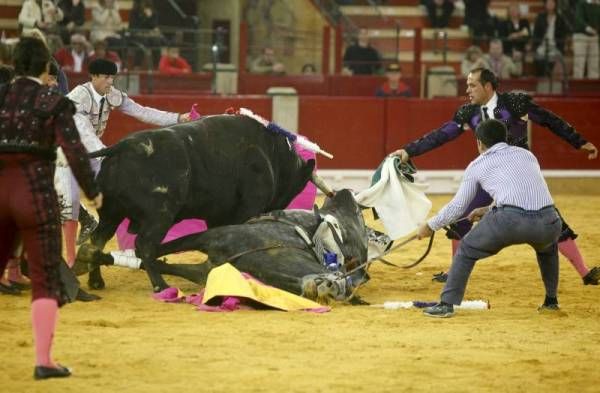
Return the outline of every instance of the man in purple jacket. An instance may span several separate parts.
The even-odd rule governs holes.
[[[497,93],[498,81],[493,72],[483,68],[476,68],[469,73],[467,80],[467,93],[471,103],[461,106],[455,114],[452,120],[415,141],[392,153],[405,162],[410,158],[423,154],[457,138],[468,128],[475,130],[478,124],[487,119],[497,119],[505,123],[508,129],[507,141],[509,145],[528,148],[527,119],[547,128],[575,148],[588,154],[588,159],[596,159],[599,151],[592,143],[585,140],[571,125],[555,114],[536,104],[529,95],[522,93]],[[600,267],[588,269],[574,241],[577,236],[563,219],[562,233],[559,239],[559,250],[571,263],[580,275],[585,285],[598,285],[600,278]],[[471,228],[472,224],[466,219],[450,226],[448,235],[453,241],[453,255],[457,252],[458,242]],[[489,205],[492,201],[490,195],[480,188],[461,216],[464,217],[476,208]]]

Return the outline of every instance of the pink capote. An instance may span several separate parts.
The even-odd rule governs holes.
[[[195,219],[187,219],[179,222],[170,228],[162,242],[164,243],[190,234],[204,232],[207,228],[206,224],[203,220]],[[317,190],[315,185],[309,181],[304,189],[292,201],[286,209],[302,209],[311,210],[314,204]],[[136,235],[130,234],[127,230],[130,221],[126,218],[118,227],[116,233],[119,248],[122,250],[135,248],[135,241]],[[304,148],[298,144],[294,144],[294,147],[299,156],[306,161],[309,159],[315,159],[315,153]]]

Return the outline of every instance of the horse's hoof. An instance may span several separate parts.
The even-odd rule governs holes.
[[[88,288],[90,289],[97,290],[101,290],[105,288],[105,283],[103,279],[93,279],[95,280],[90,279],[89,281],[88,279]]]

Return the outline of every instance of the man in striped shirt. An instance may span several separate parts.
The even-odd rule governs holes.
[[[492,119],[481,122],[475,132],[480,155],[470,163],[466,170],[457,194],[438,214],[420,227],[417,234],[419,238],[429,237],[437,230],[457,220],[475,197],[480,187],[494,199],[492,205],[475,209],[468,214],[469,221],[480,221],[462,240],[452,262],[447,281],[441,295],[441,302],[424,310],[425,315],[433,317],[450,317],[454,314],[453,305],[459,305],[463,298],[469,276],[476,261],[496,254],[505,247],[516,244],[528,244],[535,249],[547,297],[540,309],[558,310],[557,291],[559,271],[558,264],[558,242],[562,224],[535,156],[526,149],[508,145],[506,126],[500,121]]]

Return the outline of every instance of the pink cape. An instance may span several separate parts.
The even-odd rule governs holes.
[[[195,219],[187,219],[179,222],[172,226],[165,237],[162,242],[164,243],[190,234],[204,232],[207,228],[206,224],[203,220]],[[288,205],[287,209],[300,209],[311,210],[314,204],[317,190],[315,185],[309,181],[303,191],[294,198],[292,202]],[[135,243],[136,235],[128,233],[129,220],[125,219],[118,227],[116,233],[118,243],[120,250],[131,249],[135,249]],[[316,159],[315,153],[305,149],[296,144],[294,146],[299,156],[305,160],[312,159]]]

